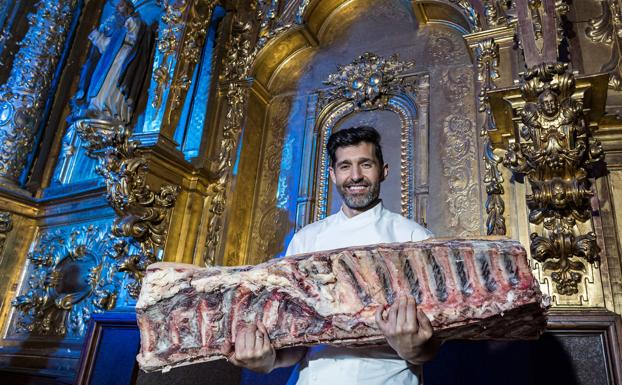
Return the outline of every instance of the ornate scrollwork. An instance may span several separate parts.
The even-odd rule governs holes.
[[[602,13],[599,17],[589,20],[586,30],[586,35],[593,41],[613,46],[609,61],[602,66],[601,71],[610,73],[609,87],[618,91],[622,90],[622,10],[617,0],[601,1]]]
[[[481,26],[480,22],[479,15],[469,0],[450,0],[451,2],[459,7],[466,18],[468,22],[470,28],[470,32],[477,32],[481,30]]]
[[[227,188],[230,178],[230,171],[239,139],[249,92],[248,87],[245,83],[249,74],[252,62],[257,51],[252,48],[251,39],[252,29],[250,23],[244,22],[236,17],[233,22],[233,28],[226,46],[227,57],[225,61],[226,64],[222,71],[221,80],[226,88],[225,94],[226,106],[225,119],[218,157],[210,164],[211,182],[208,193],[210,218],[207,227],[206,249],[203,258],[206,265],[214,265],[222,234]]]
[[[64,44],[76,6],[77,0],[45,0],[37,3],[35,12],[28,16],[30,27],[25,36],[19,44],[20,48],[15,57],[8,80],[0,89],[0,142],[2,146],[0,153],[0,176],[15,185],[24,167],[34,140],[38,120],[42,112],[55,71],[56,66],[61,56]]]
[[[115,261],[124,251],[107,229],[94,226],[76,228],[69,232],[63,229],[45,232],[38,240],[34,249],[28,256],[32,268],[26,293],[15,298],[13,304],[19,311],[16,321],[17,331],[45,335],[67,335],[79,337],[85,334],[87,324],[92,314],[102,312],[114,308],[119,292],[120,278],[115,274],[118,270]]]
[[[491,38],[478,43],[476,51],[478,70],[478,79],[480,83],[479,100],[479,111],[485,114],[485,122],[480,134],[484,137],[484,152],[483,157],[485,164],[485,171],[483,180],[486,187],[487,197],[485,205],[487,214],[486,225],[488,235],[506,235],[505,219],[503,215],[505,210],[505,204],[502,197],[504,193],[503,184],[503,177],[498,168],[501,159],[495,155],[493,149],[488,132],[497,129],[489,102],[488,92],[496,87],[495,81],[499,76],[498,70],[499,48],[498,44]]]
[[[178,110],[182,105],[187,93],[190,88],[192,79],[196,66],[200,59],[211,20],[212,13],[215,5],[215,1],[198,1],[192,3],[185,11],[185,25],[183,31],[182,45],[177,60],[172,80],[170,84],[171,104],[167,112],[166,122],[170,125],[175,125],[179,116]],[[177,23],[181,20],[175,20]]]
[[[324,148],[335,124],[346,115],[359,110],[383,109],[395,112],[400,118],[402,128],[401,137],[402,146],[400,168],[408,170],[412,169],[415,123],[417,115],[416,108],[427,107],[428,79],[424,76],[405,79],[405,75],[414,68],[414,61],[405,62],[399,61],[398,54],[386,59],[368,52],[353,60],[351,64],[339,66],[337,72],[330,75],[324,83],[332,87],[319,92],[316,110],[319,118],[320,148]],[[328,157],[326,151],[321,151],[318,184],[315,201],[315,221],[325,217],[327,212],[328,184]],[[409,172],[402,172],[401,195],[402,215],[414,219],[415,211],[413,198],[415,187]],[[426,218],[416,218],[422,220]]]
[[[484,0],[483,4],[486,21],[488,28],[493,28],[507,25],[516,18],[513,6],[513,1],[493,0]]]
[[[163,28],[161,28],[157,41],[157,48],[162,56],[158,65],[153,72],[153,80],[156,84],[153,98],[151,104],[154,109],[159,109],[161,105],[166,87],[170,80],[171,64],[171,58],[177,50],[180,43],[184,27],[183,18],[183,10],[185,7],[185,2],[181,2],[167,1],[164,5],[165,11],[161,17]]]
[[[254,6],[259,25],[259,30],[257,43],[255,49],[256,53],[260,50],[271,40],[280,34],[289,30],[296,25],[300,25],[304,23],[303,15],[310,2],[309,0],[284,1],[274,0],[258,0]]]
[[[446,185],[446,192],[445,201],[449,215],[447,221],[449,231],[460,236],[471,236],[478,233],[480,224],[471,219],[480,216],[478,200],[479,188],[476,171],[477,154],[476,150],[477,142],[477,133],[476,122],[469,112],[474,108],[470,103],[474,74],[471,68],[465,66],[444,70],[441,76],[440,82],[447,105],[446,114],[442,120],[442,138],[444,144],[441,149],[442,171]]]
[[[395,85],[399,74],[403,74],[415,67],[414,61],[403,62],[399,60],[399,55],[394,55],[387,59],[378,56],[367,51],[347,65],[339,66],[337,72],[330,75],[324,83],[332,87],[323,92],[318,109],[319,110],[332,101],[338,99],[351,101],[360,109],[367,109],[381,106],[386,104],[390,89]]]
[[[531,252],[534,259],[543,263],[543,269],[552,271],[551,277],[561,295],[575,295],[585,267],[584,262],[593,263],[599,259],[599,250],[594,233],[581,234],[578,224],[588,222],[591,217],[591,185],[588,179],[589,166],[604,159],[601,144],[592,137],[591,127],[586,123],[583,103],[579,96],[574,96],[575,82],[573,74],[568,71],[565,63],[538,65],[525,73],[520,91],[526,103],[519,111],[521,122],[518,135],[510,146],[502,162],[519,178],[527,177],[532,191],[527,197],[527,204],[530,209],[529,220],[532,224],[541,226],[542,233],[531,233]]]
[[[609,44],[613,42],[614,34],[614,13],[619,27],[620,23],[620,9],[617,1],[609,2],[605,1],[601,1],[602,14],[598,17],[589,20],[586,29],[586,35],[594,42]]]
[[[130,139],[130,133],[123,124],[91,119],[76,120],[77,129],[87,149],[89,156],[96,158],[99,163],[96,171],[104,178],[107,188],[107,199],[117,215],[112,231],[116,236],[127,237],[136,247],[135,252],[127,254],[119,261],[118,270],[129,274],[133,280],[127,287],[131,296],[137,297],[145,268],[150,264],[160,260],[166,238],[169,213],[174,205],[179,190],[178,186],[163,185],[156,194],[146,182],[148,166],[147,161],[138,148],[140,142]]]

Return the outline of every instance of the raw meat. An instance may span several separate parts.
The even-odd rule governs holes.
[[[434,239],[421,242],[354,247],[276,259],[256,266],[200,268],[196,266],[171,263],[155,263],[148,268],[136,308],[138,323],[141,333],[141,350],[137,358],[142,369],[147,371],[160,370],[191,363],[223,358],[233,354],[234,337],[239,326],[261,320],[266,326],[275,348],[324,343],[342,345],[381,344],[384,340],[374,318],[377,307],[390,305],[399,295],[412,295],[432,322],[436,335],[444,339],[513,339],[536,338],[545,328],[546,322],[542,295],[527,263],[526,251],[517,241],[490,237],[483,239]]]

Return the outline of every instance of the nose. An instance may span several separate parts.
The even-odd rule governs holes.
[[[361,168],[357,166],[355,166],[351,168],[351,171],[350,178],[355,182],[361,181],[363,178],[363,176]]]

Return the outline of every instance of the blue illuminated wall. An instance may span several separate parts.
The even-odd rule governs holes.
[[[216,6],[214,10],[199,64],[195,68],[191,85],[185,100],[182,114],[174,138],[178,145],[178,149],[183,153],[185,158],[189,160],[197,156],[206,120],[209,94],[212,77],[214,49],[216,41],[216,34],[219,23],[225,14],[224,7]],[[87,155],[74,125],[68,122],[62,145],[50,184],[51,190],[58,189],[66,185],[90,183],[96,183],[99,177],[95,171],[97,162]],[[148,23],[156,22],[159,18],[160,9],[155,6],[145,7],[139,9],[142,18]],[[145,116],[149,115],[153,107],[148,103],[147,109],[137,120],[136,132],[153,131],[152,120],[145,124]],[[107,19],[114,10],[107,2],[100,18],[100,22]],[[160,127],[156,127],[156,132]]]

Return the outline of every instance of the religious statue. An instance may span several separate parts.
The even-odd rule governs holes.
[[[79,88],[74,98],[74,108],[73,119],[86,118],[94,118],[117,121],[126,124],[130,122],[137,103],[151,56],[151,52],[154,40],[151,28],[143,21],[132,3],[128,0],[109,0],[114,9],[113,14],[106,19],[99,27],[90,33],[89,38],[92,44],[87,61],[80,76]]]

